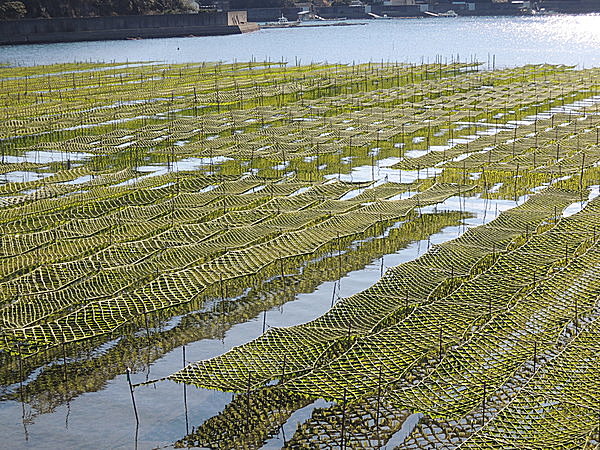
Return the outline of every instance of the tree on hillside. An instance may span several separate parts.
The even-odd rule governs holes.
[[[192,12],[197,10],[197,4],[191,0],[23,0],[19,1],[9,0],[0,0],[0,15],[7,18],[31,17],[78,17],[101,16],[128,15],[159,14]]]
[[[4,20],[17,19],[24,17],[27,13],[27,9],[24,3],[20,1],[0,1],[0,20]]]
[[[100,15],[121,15],[144,14],[156,14],[179,13],[188,12],[193,9],[189,1],[183,0],[95,0],[95,7]]]

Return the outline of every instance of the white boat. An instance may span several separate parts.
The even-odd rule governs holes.
[[[367,13],[371,18],[379,20],[386,19],[393,19],[393,17],[390,17],[386,14],[385,14],[382,16],[378,15],[374,13]]]
[[[298,21],[291,22],[282,14],[280,18],[275,22],[269,22],[259,26],[262,28],[281,28],[294,27],[299,25],[301,23]]]
[[[439,17],[458,17],[458,14],[453,10],[449,10],[443,13],[439,13],[438,16]]]
[[[532,15],[556,15],[557,13],[551,10],[546,10],[545,8],[541,8],[539,9],[532,9],[531,12]]]

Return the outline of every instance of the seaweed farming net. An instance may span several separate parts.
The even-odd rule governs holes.
[[[480,201],[512,207],[479,227],[463,226],[458,239],[428,246],[425,255],[386,271],[377,283],[357,294],[335,301],[328,313],[303,325],[267,329],[259,338],[213,359],[193,363],[168,378],[199,386],[237,392],[241,397],[180,443],[228,447],[258,447],[283,427],[295,411],[323,398],[336,404],[316,410],[289,441],[289,446],[377,446],[399,442],[406,446],[554,446],[568,448],[578,441],[597,446],[594,424],[598,348],[593,343],[598,300],[596,230],[600,171],[598,95],[598,70],[542,65],[484,72],[474,63],[328,65],[296,66],[257,62],[226,64],[79,64],[30,68],[0,68],[0,209],[0,348],[8,381],[23,381],[36,367],[64,357],[66,345],[74,355],[122,333],[132,336],[96,358],[97,363],[125,349],[141,328],[166,351],[179,343],[216,335],[267,307],[286,301],[324,279],[340,279],[347,270],[433,234],[468,217],[464,203]],[[20,392],[35,401],[43,397],[45,380],[64,376],[52,366]],[[180,324],[153,337],[148,322],[167,321],[183,313]],[[75,360],[73,366],[93,375],[94,368]],[[417,424],[407,432],[402,426],[412,420]],[[71,397],[83,391],[73,385]]]

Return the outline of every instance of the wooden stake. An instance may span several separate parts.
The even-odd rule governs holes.
[[[64,382],[66,385],[67,381],[67,366],[66,349],[65,342],[62,343],[63,357],[63,376]]]
[[[380,417],[380,411],[381,389],[382,367],[380,365],[379,369],[378,378],[377,400],[376,409],[376,415],[375,419],[376,429],[377,444],[377,448],[381,448],[380,429],[379,419]]]
[[[344,388],[343,397],[342,421],[341,426],[341,439],[340,446],[341,450],[344,450],[346,447],[345,438],[346,406],[346,401],[347,393],[346,388]]]
[[[250,408],[250,398],[251,378],[251,373],[249,370],[248,375],[247,391],[246,406],[246,431],[249,431]]]
[[[482,426],[485,425],[486,404],[487,390],[487,386],[485,382],[484,381],[483,388],[483,393],[482,412]]]

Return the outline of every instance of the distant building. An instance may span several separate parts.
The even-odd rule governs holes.
[[[410,5],[411,6],[416,4],[415,0],[385,0],[383,4],[386,6],[406,6]]]

